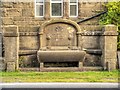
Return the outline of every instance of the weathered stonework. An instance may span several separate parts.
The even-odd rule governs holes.
[[[13,18],[9,17],[3,17],[2,19],[2,23],[5,25],[10,25],[14,23],[13,20]]]
[[[18,58],[19,44],[19,38],[18,27],[16,26],[8,26],[4,27],[4,39],[3,37],[4,42],[5,54],[5,62],[7,70],[8,71],[14,71],[18,69]]]
[[[7,64],[7,69],[6,67],[7,71],[13,71],[17,70],[15,66],[15,62],[13,61],[8,61]]]
[[[49,4],[50,0],[46,0],[45,5],[45,19],[48,20],[50,19],[50,7],[49,9],[50,6],[50,2]]]
[[[103,51],[102,49],[103,53],[102,58],[102,64],[104,68],[104,69],[108,69],[112,70],[116,69],[117,59],[117,34],[118,36],[117,31],[117,26],[111,25],[106,25],[103,30],[103,42],[102,40],[103,44],[103,49],[102,47]]]
[[[41,62],[40,64],[38,61],[37,53],[39,49],[40,49],[42,45],[45,46],[45,41],[41,43],[41,41],[43,38],[42,36],[44,32],[48,32],[49,26],[51,23],[51,28],[55,27],[59,22],[60,25],[60,22],[62,27],[63,23],[67,23],[67,27],[69,28],[74,27],[74,28],[79,30],[79,31],[76,35],[78,42],[77,44],[72,44],[74,45],[78,45],[80,50],[82,50],[86,52],[85,58],[84,58],[83,62],[78,62],[79,69],[74,69],[77,70],[86,70],[86,67],[92,69],[89,67],[100,67],[100,69],[105,68],[103,69],[108,69],[112,70],[116,69],[116,59],[117,59],[116,55],[117,45],[116,47],[117,41],[117,27],[112,25],[104,26],[99,25],[99,17],[94,18],[92,19],[78,24],[76,22],[85,19],[94,15],[95,15],[101,11],[104,11],[104,7],[101,5],[104,3],[96,2],[79,2],[78,5],[78,17],[69,17],[69,3],[64,1],[63,6],[63,17],[51,17],[50,14],[50,0],[45,0],[45,8],[44,17],[35,17],[35,6],[34,2],[2,2],[1,5],[1,13],[3,36],[2,35],[3,40],[3,44],[5,52],[3,53],[4,55],[4,59],[0,63],[1,65],[5,65],[5,69],[8,71],[14,71],[18,69],[35,67],[40,68],[38,67],[44,68],[45,63]],[[69,45],[67,49],[76,49],[74,48],[73,48]],[[0,51],[2,51],[1,44],[0,45]],[[75,28],[75,24],[77,24],[77,27],[78,28]],[[48,25],[44,24],[48,22],[49,23]],[[0,44],[1,42],[1,36],[0,38]],[[66,43],[66,40],[62,42]],[[59,69],[58,72],[59,70],[61,71],[63,69]],[[43,31],[41,34],[41,30],[43,30]],[[3,52],[0,52],[0,56],[1,54]]]

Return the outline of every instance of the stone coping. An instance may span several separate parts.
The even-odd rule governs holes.
[[[86,49],[86,51],[85,49],[86,53],[92,54],[96,54],[101,55],[102,54],[102,50],[100,49]]]

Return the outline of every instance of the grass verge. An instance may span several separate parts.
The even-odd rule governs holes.
[[[111,82],[115,83],[115,82],[117,83],[118,81],[120,70],[116,70],[114,71],[109,72],[107,71],[96,71],[80,72],[0,72],[1,76],[2,82],[8,83],[13,82],[22,82],[20,83],[25,82]]]

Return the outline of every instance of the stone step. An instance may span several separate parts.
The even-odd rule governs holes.
[[[61,67],[50,67],[48,68],[42,68],[40,71],[40,68],[19,68],[20,71],[34,71],[47,72],[53,72],[51,71],[56,72],[63,72],[64,71],[66,72],[69,71],[67,72],[72,71],[100,71],[104,69],[101,67],[85,67],[81,68],[75,67],[65,67],[67,68]]]

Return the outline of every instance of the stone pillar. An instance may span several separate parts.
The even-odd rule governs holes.
[[[83,68],[83,62],[79,62],[79,68]]]
[[[48,20],[50,19],[50,0],[45,0],[45,19]]]
[[[43,37],[42,39],[43,35],[43,33],[39,33],[39,40],[40,46],[39,44],[39,49],[42,49],[43,44],[42,41]]]
[[[18,61],[19,57],[18,59],[19,44],[19,38],[18,27],[14,25],[11,25],[4,27],[4,39],[3,37],[4,42],[5,52],[5,56],[6,70],[9,71],[14,71],[18,69],[19,65],[18,66]]]
[[[81,18],[81,0],[78,0],[78,18]]]
[[[42,62],[40,62],[40,68],[41,70],[44,66],[44,63]]]
[[[105,70],[107,69],[108,70],[112,70],[116,69],[117,57],[117,29],[118,27],[114,25],[106,25],[103,30],[103,33],[102,40],[103,38],[102,43],[102,65]]]
[[[82,47],[81,43],[82,44],[81,42],[82,40],[81,36],[81,32],[77,32],[78,43],[77,44],[80,50]]]

